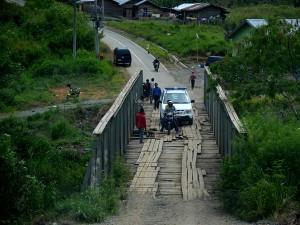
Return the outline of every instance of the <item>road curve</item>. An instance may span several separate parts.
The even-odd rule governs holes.
[[[148,54],[146,50],[142,48],[138,45],[130,40],[118,34],[107,29],[104,29],[104,36],[101,41],[107,45],[112,51],[116,47],[127,47],[131,51],[132,55],[132,62],[131,67],[127,67],[128,73],[133,74],[139,69],[143,70],[144,80],[154,78],[161,88],[168,87],[183,87],[183,85],[179,83],[174,80],[173,76],[171,76],[169,71],[165,68],[162,63],[158,72],[155,72],[152,62],[153,62],[154,58],[153,54]]]

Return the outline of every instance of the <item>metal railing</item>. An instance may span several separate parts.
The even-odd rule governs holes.
[[[233,141],[237,135],[245,136],[246,134],[238,117],[232,105],[227,98],[225,93],[220,85],[215,88],[210,86],[208,80],[212,79],[212,75],[209,69],[209,67],[205,67],[204,74],[204,89],[205,93],[204,102],[210,121],[214,134],[216,138],[219,151],[222,156],[229,155],[233,155],[234,149]]]
[[[113,104],[98,124],[92,133],[95,135],[94,146],[84,178],[82,187],[83,189],[89,186],[94,186],[100,183],[104,176],[112,172],[112,166],[114,159],[118,156],[123,156],[125,152],[127,144],[128,144],[135,125],[135,116],[137,113],[138,109],[136,101],[143,93],[143,71],[141,70],[135,73],[127,83],[116,99]]]

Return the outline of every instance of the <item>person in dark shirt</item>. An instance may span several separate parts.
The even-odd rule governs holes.
[[[172,113],[173,115],[173,120],[172,122],[176,132],[177,133],[179,132],[178,125],[177,121],[175,116],[176,110],[175,106],[174,106],[172,101],[168,100],[167,103],[168,103],[166,107],[165,106],[164,116],[161,123],[162,126],[160,130],[162,133],[164,128],[165,130],[166,126],[165,125],[167,120],[166,116],[168,113]]]
[[[195,82],[196,76],[194,71],[193,71],[189,79],[189,80],[191,83],[191,88],[194,89]]]
[[[153,90],[154,108],[154,110],[158,109],[159,107],[159,101],[161,94],[161,89],[159,88],[157,83],[155,83],[155,88]]]

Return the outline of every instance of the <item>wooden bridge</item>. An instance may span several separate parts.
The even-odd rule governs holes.
[[[124,159],[129,166],[132,173],[133,177],[129,190],[137,193],[141,195],[150,195],[154,197],[160,195],[175,195],[182,196],[184,200],[190,200],[207,196],[217,191],[219,176],[221,165],[221,159],[217,145],[203,104],[197,105],[199,108],[194,108],[194,124],[183,126],[178,134],[173,130],[169,136],[166,132],[162,133],[159,130],[159,110],[153,110],[153,106],[146,103],[145,109],[147,120],[147,129],[144,144],[140,144],[137,131],[135,131],[125,151]]]

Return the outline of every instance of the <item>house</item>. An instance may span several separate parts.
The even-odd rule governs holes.
[[[233,41],[241,41],[247,37],[250,37],[252,32],[257,28],[261,26],[266,25],[268,24],[267,20],[263,19],[246,19],[244,22],[235,29],[228,35],[226,37],[227,40],[231,39]]]
[[[168,15],[170,13],[171,9],[165,7],[161,7],[155,4],[148,0],[103,0],[104,16],[107,17],[118,17],[134,19],[150,17],[154,16],[155,17],[159,17]],[[79,6],[79,9],[85,12],[89,13],[93,13],[95,10],[95,0],[80,0],[76,2]],[[97,0],[98,8],[97,6],[98,12],[101,8],[102,0]]]
[[[116,0],[114,1],[118,1],[123,10],[123,17],[134,19],[149,17],[161,17],[167,15],[171,10],[171,9],[163,7],[161,7],[155,4],[148,0]]]
[[[269,24],[267,23],[269,22],[265,19],[246,19],[246,20],[229,34],[226,37],[227,40],[231,40],[236,42],[240,42],[247,37],[250,37],[253,31],[254,30],[261,26]],[[294,29],[299,29],[300,24],[300,20],[298,19],[284,19],[283,21],[292,25],[294,27],[291,29],[296,30]]]
[[[134,19],[139,19],[149,17],[168,17],[172,13],[184,15],[183,16],[184,19],[194,20],[196,19],[200,21],[213,23],[219,20],[224,20],[227,12],[224,8],[216,6],[211,4],[203,3],[188,3],[180,5],[172,9],[170,8],[158,6],[149,0],[104,0],[104,13],[105,17],[118,17]],[[95,11],[95,0],[80,0],[76,2],[78,3],[83,11],[91,13]],[[99,7],[103,0],[97,0]],[[101,9],[101,7],[98,8]]]
[[[227,12],[228,13],[226,9],[212,4],[204,3],[185,3],[173,8],[173,10],[178,16],[178,18],[182,19],[185,21],[190,20],[194,20],[201,21],[207,23],[213,23],[217,21],[217,20],[224,21],[226,17]]]

